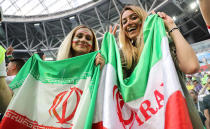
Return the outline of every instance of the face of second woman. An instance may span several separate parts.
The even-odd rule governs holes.
[[[72,48],[75,54],[80,55],[89,53],[92,49],[93,41],[93,35],[91,31],[87,28],[81,28],[75,32],[75,35],[72,41]]]
[[[130,39],[132,40],[136,40],[138,35],[139,35],[141,26],[141,21],[139,17],[136,13],[131,10],[126,10],[122,15],[122,26],[126,36]]]

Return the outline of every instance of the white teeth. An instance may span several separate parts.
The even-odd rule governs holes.
[[[136,29],[136,27],[130,27],[132,28],[128,28],[129,33],[130,32]]]

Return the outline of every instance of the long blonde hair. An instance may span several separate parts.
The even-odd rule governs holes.
[[[126,62],[126,68],[129,69],[131,68],[133,63],[137,63],[139,59],[144,46],[143,37],[143,27],[144,21],[145,21],[147,16],[147,12],[143,9],[137,6],[135,6],[131,5],[133,6],[128,6],[124,7],[124,8],[121,13],[120,20],[120,26],[119,39],[119,43],[120,43],[122,47],[122,51],[124,58]],[[132,45],[131,41],[129,39],[125,34],[124,29],[123,31],[122,17],[123,13],[127,10],[130,10],[136,13],[141,20],[142,27],[140,28],[140,32],[136,42],[136,47]]]
[[[93,36],[93,47],[91,51],[91,52],[99,50],[98,47],[98,43],[95,35],[93,31],[93,30],[84,25],[80,25],[76,27],[69,33],[61,44],[59,48],[57,56],[57,60],[61,60],[69,58],[73,57],[72,56],[72,52],[71,48],[72,40],[74,36],[76,31],[82,28],[86,28],[90,30]]]

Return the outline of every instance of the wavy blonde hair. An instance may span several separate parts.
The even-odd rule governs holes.
[[[144,21],[145,21],[148,14],[147,13],[145,10],[137,6],[129,5],[131,6],[125,6],[121,13],[120,18],[120,24],[119,39],[119,43],[120,43],[122,47],[122,51],[124,58],[126,62],[126,68],[129,69],[131,68],[133,63],[137,63],[141,55],[141,53],[143,49],[144,45],[143,38],[143,29]],[[136,42],[136,47],[132,45],[131,41],[129,39],[125,34],[124,29],[123,31],[122,17],[123,13],[127,10],[130,10],[137,14],[141,21],[142,27],[140,28],[140,32]]]
[[[57,60],[61,60],[69,58],[73,57],[72,56],[72,51],[71,47],[72,41],[76,31],[82,28],[86,28],[90,30],[93,36],[93,44],[91,52],[99,50],[98,47],[98,43],[96,37],[96,36],[93,31],[93,30],[84,25],[80,25],[76,27],[69,33],[61,44],[59,48],[57,56]]]

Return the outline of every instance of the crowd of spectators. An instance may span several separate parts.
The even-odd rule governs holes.
[[[186,86],[190,94],[191,95],[195,105],[199,113],[201,119],[203,123],[206,128],[206,129],[210,129],[210,95],[210,71],[205,71],[207,72],[201,72],[194,75],[188,75],[186,80]]]

